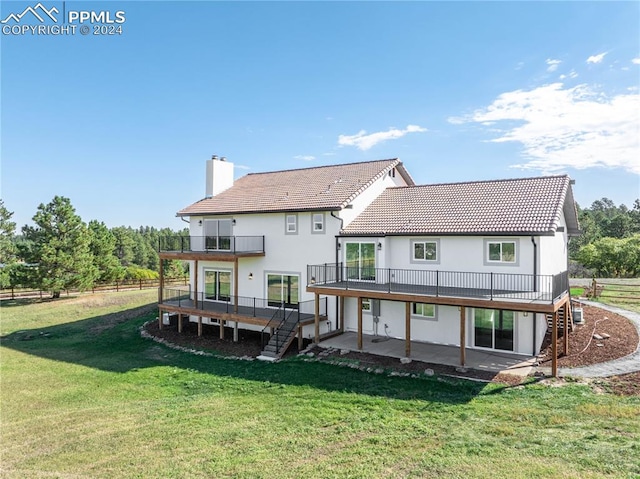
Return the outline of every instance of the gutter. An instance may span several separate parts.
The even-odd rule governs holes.
[[[533,266],[534,292],[537,292],[538,288],[537,287],[537,245],[535,241],[535,238],[532,234],[531,239],[531,241],[533,245]]]

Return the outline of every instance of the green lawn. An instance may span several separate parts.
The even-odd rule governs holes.
[[[294,359],[273,364],[208,358],[177,352],[140,337],[138,327],[157,313],[142,306],[155,300],[155,292],[143,291],[88,296],[35,304],[2,303],[1,315],[2,346],[0,350],[2,459],[0,477],[15,478],[63,477],[84,478],[223,478],[367,478],[436,477],[483,478],[564,478],[639,477],[640,469],[640,399],[593,393],[586,385],[554,387],[537,384],[514,388],[448,380],[390,377]]]

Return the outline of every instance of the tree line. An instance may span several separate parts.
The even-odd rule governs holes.
[[[51,292],[54,298],[60,296],[61,291],[74,288],[85,290],[97,284],[125,280],[154,279],[158,277],[159,262],[158,245],[160,237],[176,237],[189,235],[187,227],[181,231],[142,226],[137,229],[124,226],[109,228],[102,222],[95,220],[85,223],[76,212],[69,199],[56,195],[50,203],[39,205],[33,219],[34,226],[24,225],[20,234],[16,234],[16,223],[11,221],[13,215],[0,198],[0,287],[27,287]],[[164,261],[165,275],[169,277],[180,277],[186,274],[187,264],[180,261]]]
[[[584,276],[613,277],[640,277],[640,200],[636,199],[631,210],[623,204],[616,206],[609,198],[603,198],[592,203],[591,207],[582,209],[577,205],[579,222],[582,235],[572,239],[569,245],[569,252],[573,267],[572,273]]]

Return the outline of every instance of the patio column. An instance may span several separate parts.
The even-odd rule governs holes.
[[[563,313],[564,317],[563,328],[563,351],[565,356],[567,356],[569,347],[568,329],[569,311],[569,303],[565,302],[563,306]]]
[[[357,317],[358,321],[357,328],[357,346],[358,350],[362,350],[363,343],[362,330],[363,326],[362,305],[362,297],[358,296],[357,301],[357,312],[358,316]]]
[[[465,366],[466,358],[466,307],[460,305],[460,362],[461,366]]]
[[[224,339],[225,335],[224,327],[225,325],[225,321],[221,319],[219,319],[219,323],[220,327],[219,336],[220,339]]]
[[[411,352],[411,302],[405,302],[405,356],[410,358]]]
[[[178,313],[178,332],[181,333],[182,333],[182,316],[184,316],[180,313]]]
[[[239,325],[238,321],[235,321],[234,324],[233,341],[237,343],[239,339]]]
[[[345,303],[345,299],[342,295],[338,298],[339,302],[339,330],[344,333],[344,315]]]
[[[199,316],[198,319],[198,336],[202,336],[202,316]]]
[[[194,301],[195,309],[198,309],[198,260],[194,260],[194,269],[195,267],[194,276]]]
[[[558,312],[554,311],[552,318],[552,335],[551,339],[552,343],[552,376],[557,378],[557,353],[558,325]]]
[[[314,303],[315,309],[314,324],[315,328],[314,335],[315,336],[314,340],[317,345],[319,342],[319,338],[320,334],[319,329],[320,304],[320,302],[319,294],[315,293],[315,305]]]

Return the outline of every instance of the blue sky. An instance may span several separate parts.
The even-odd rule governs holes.
[[[98,219],[110,225],[183,227],[175,212],[204,196],[205,161],[215,153],[235,163],[237,174],[399,157],[419,184],[567,173],[576,180],[575,197],[583,207],[604,196],[630,207],[640,195],[640,46],[640,2],[375,2],[121,2],[61,2],[41,0],[44,8],[65,11],[125,12],[120,36],[1,34],[1,195],[19,227],[30,221],[38,206],[58,195],[68,196],[84,220]],[[1,2],[2,20],[39,2]],[[20,23],[39,24],[33,17],[24,16]]]

